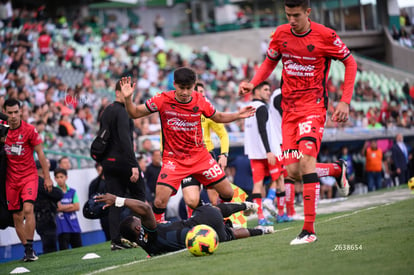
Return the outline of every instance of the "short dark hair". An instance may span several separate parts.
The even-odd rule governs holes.
[[[260,89],[264,86],[266,86],[266,85],[270,87],[270,83],[266,81],[264,81],[262,82],[256,86],[253,90],[253,94],[255,94],[256,91]]]
[[[121,80],[119,80],[116,82],[115,91],[121,91],[121,85],[120,84]]]
[[[138,234],[133,225],[134,221],[134,217],[132,216],[128,216],[121,222],[120,227],[120,233],[122,237],[127,239],[132,242],[136,242],[138,238]]]
[[[182,67],[177,69],[174,71],[174,80],[175,84],[180,85],[190,86],[195,84],[197,80],[197,77],[195,72],[193,69],[186,67]]]
[[[298,7],[302,7],[305,10],[309,8],[310,6],[310,1],[308,0],[285,0],[284,3],[284,5],[290,8]]]
[[[198,91],[198,87],[200,87],[204,88],[204,84],[200,82],[197,82],[195,85],[195,90]]]
[[[21,106],[19,101],[13,98],[7,98],[9,99],[5,100],[3,107],[5,110],[7,106],[10,107],[17,105],[19,108],[19,110]]]
[[[58,174],[62,174],[66,176],[67,176],[67,172],[66,169],[61,168],[57,168],[54,170],[54,174],[55,178]]]

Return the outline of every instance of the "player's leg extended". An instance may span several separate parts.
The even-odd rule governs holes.
[[[173,190],[171,186],[157,184],[156,189],[154,202],[153,209],[154,215],[156,219],[157,222],[164,222],[165,220],[165,213],[169,198],[173,192]]]
[[[186,205],[188,218],[190,218],[192,215],[193,210],[200,205],[200,189],[199,185],[185,185],[187,186],[182,185],[182,188],[183,198]]]
[[[29,240],[33,241],[35,228],[36,225],[35,220],[34,211],[34,207],[33,203],[29,202],[25,202],[23,205],[23,213],[25,220],[24,229],[24,233],[27,241],[28,240]]]
[[[219,198],[223,201],[225,202],[229,202],[231,201],[233,197],[234,191],[231,186],[229,180],[226,178],[225,178],[219,182],[218,183],[213,185],[213,187],[217,192],[219,194]]]
[[[213,188],[208,188],[207,191],[208,197],[210,201],[211,204],[213,205],[217,205],[218,203],[219,195],[216,190],[212,189]]]

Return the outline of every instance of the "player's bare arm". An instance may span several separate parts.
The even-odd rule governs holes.
[[[37,154],[39,161],[41,165],[44,177],[44,186],[47,191],[50,192],[52,191],[53,183],[53,182],[51,179],[49,171],[49,167],[45,156],[41,144],[37,144],[39,145],[34,146],[34,150]]]
[[[334,112],[331,117],[332,121],[337,122],[345,122],[348,120],[349,114],[349,106],[347,103],[340,101],[337,105]]]
[[[150,113],[147,109],[144,104],[137,105],[133,103],[132,98],[135,89],[136,83],[134,83],[131,79],[131,77],[124,77],[120,80],[121,92],[123,96],[124,96],[126,109],[130,117],[134,119],[142,117],[150,114]]]
[[[217,112],[210,118],[214,121],[220,123],[226,123],[245,118],[250,117],[254,115],[257,109],[251,106],[246,106],[242,108],[237,112],[229,113],[231,112]]]
[[[126,206],[141,217],[142,224],[149,229],[156,229],[156,221],[152,211],[151,206],[145,203],[138,200],[126,198],[124,200],[124,205]],[[104,208],[114,205],[117,198],[115,195],[108,193],[104,194],[95,196],[95,201],[100,202],[106,202]]]

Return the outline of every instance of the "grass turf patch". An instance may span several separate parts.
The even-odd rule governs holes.
[[[414,222],[414,198],[403,201],[354,211],[317,216],[316,225],[318,240],[315,244],[295,246],[289,246],[290,241],[301,231],[302,222],[294,222],[275,225],[278,231],[274,234],[255,237],[219,244],[217,251],[211,256],[195,257],[186,251],[149,259],[141,248],[117,251],[110,251],[110,244],[106,243],[43,255],[36,262],[26,263],[17,261],[1,264],[0,274],[9,274],[15,267],[24,266],[35,274],[82,274],[99,272],[99,274],[202,274],[257,274],[261,273],[306,274],[412,274],[414,263],[411,258],[414,251],[414,238],[413,234]],[[97,253],[102,258],[87,260],[80,259],[87,253]],[[101,269],[112,267],[101,273]]]

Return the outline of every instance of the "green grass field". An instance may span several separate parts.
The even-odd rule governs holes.
[[[239,240],[220,244],[216,252],[212,256],[194,257],[187,250],[148,259],[145,252],[140,248],[111,252],[107,243],[43,255],[36,262],[26,263],[17,261],[0,264],[0,274],[8,274],[17,267],[25,267],[34,274],[188,274],[335,274],[414,274],[414,260],[410,257],[414,256],[414,196],[407,200],[376,206],[354,211],[317,216],[316,228],[319,239],[315,244],[290,247],[289,243],[300,231],[303,222],[294,222],[276,225],[277,232],[273,234]],[[86,260],[81,259],[85,254],[94,252],[102,258]]]

